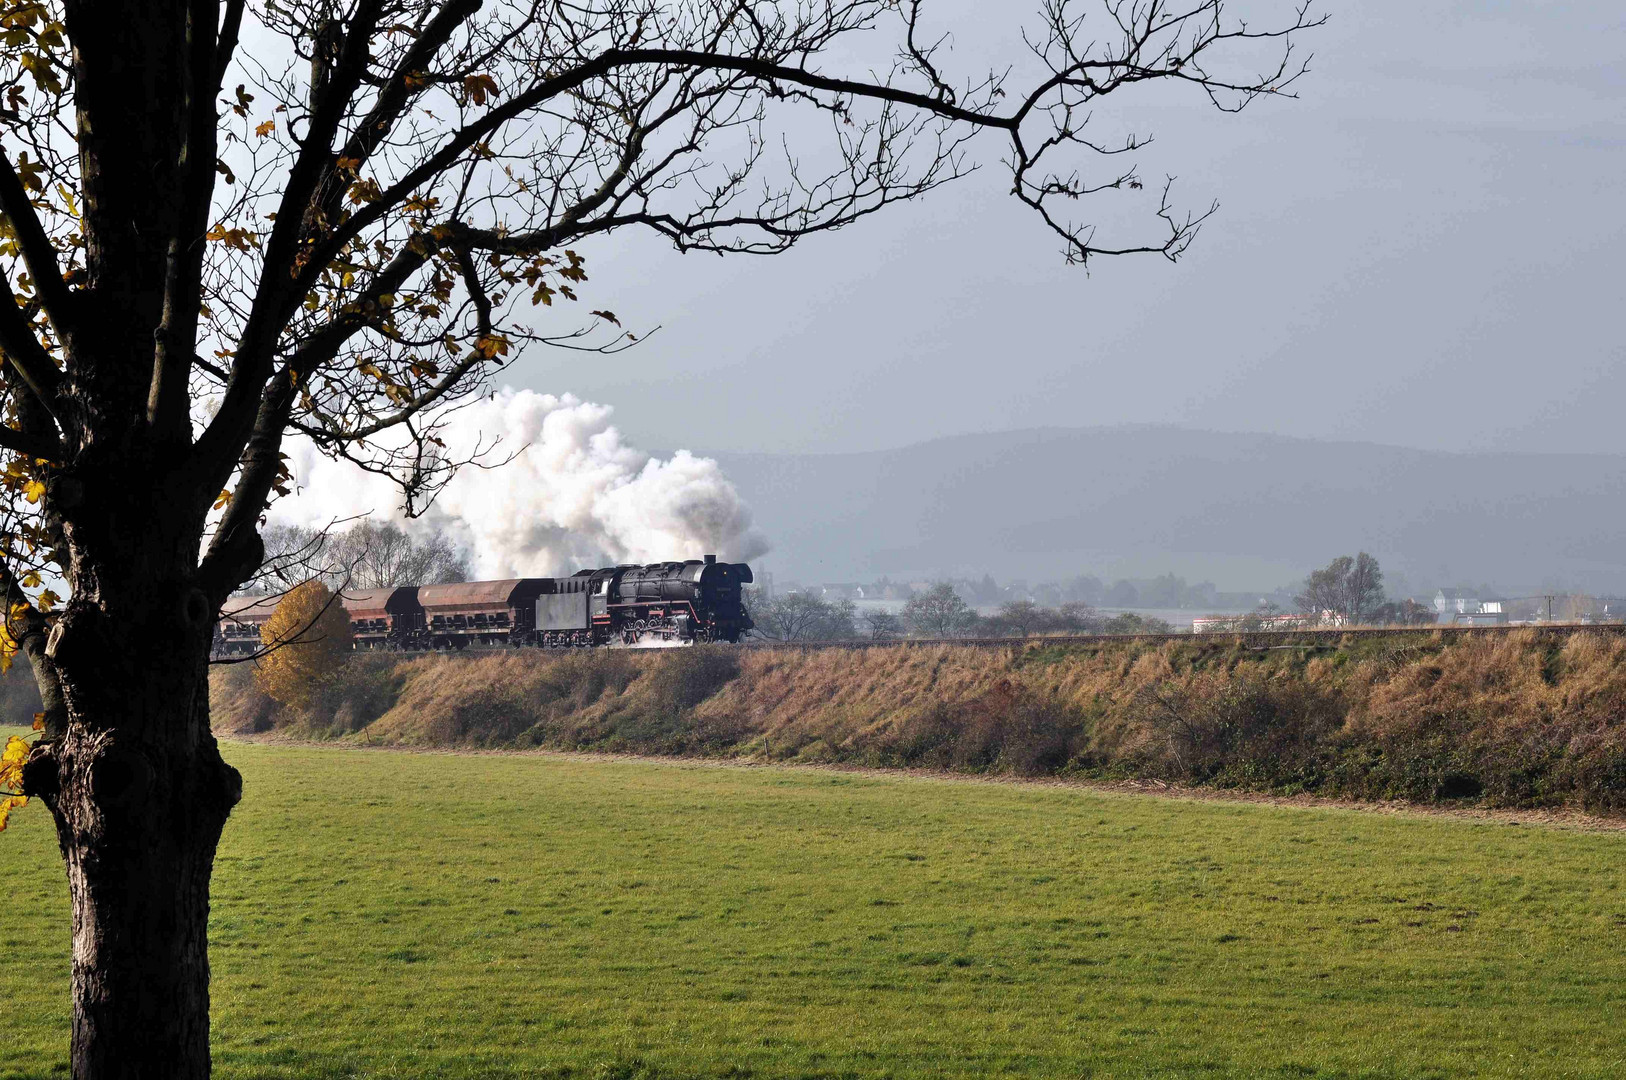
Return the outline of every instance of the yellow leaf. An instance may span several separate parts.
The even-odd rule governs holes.
[[[35,601],[42,612],[50,612],[60,601],[60,597],[51,590],[47,589],[41,592]]]
[[[206,239],[213,242],[223,242],[229,247],[239,250],[246,251],[259,246],[259,235],[249,230],[238,228],[228,228],[222,223],[218,223],[206,233]]]
[[[20,790],[23,766],[26,762],[30,751],[30,744],[14,735],[9,737],[3,750],[0,754],[0,785],[14,790]]]
[[[33,588],[38,587],[41,583],[41,579],[38,571],[30,571],[25,574],[21,580],[21,584],[26,588]]]
[[[46,491],[45,484],[37,479],[29,479],[23,486],[22,490],[29,504],[37,504]]]
[[[44,730],[45,724],[45,712],[36,712],[34,715],[32,730],[39,731]]]
[[[0,832],[4,832],[12,809],[25,807],[28,801],[27,796],[19,796],[0,797]]]
[[[228,489],[222,491],[213,505],[212,509],[217,510],[227,505],[232,500],[232,492]]]
[[[262,138],[271,134],[275,129],[275,120],[267,120],[257,125],[254,130],[256,135]]]
[[[44,187],[43,179],[44,169],[38,162],[30,162],[28,154],[25,150],[21,154],[16,166],[16,171],[25,189],[38,192],[43,191]]]

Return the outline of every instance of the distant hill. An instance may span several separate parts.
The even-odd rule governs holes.
[[[1042,429],[951,437],[893,450],[847,454],[716,454],[775,547],[760,563],[783,578],[821,582],[991,572],[999,579],[1150,575],[1169,570],[1228,589],[1262,589],[1294,580],[1340,553],[1368,550],[1413,587],[1488,582],[1507,593],[1553,585],[1626,593],[1626,456],[1499,453],[1453,454],[1366,444],[1138,426],[1075,430]]]

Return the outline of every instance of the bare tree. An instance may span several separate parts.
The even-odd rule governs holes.
[[[332,560],[348,569],[348,586],[356,588],[421,585],[467,581],[469,572],[467,559],[443,534],[434,533],[421,540],[415,539],[395,524],[368,519],[357,523],[334,537]]]
[[[903,611],[903,619],[913,632],[921,637],[938,638],[968,635],[978,622],[978,613],[966,603],[949,583],[941,582],[914,596],[907,602]]]
[[[22,774],[58,825],[73,910],[73,1075],[195,1079],[209,1074],[207,896],[215,847],[242,784],[210,736],[206,674],[211,629],[224,599],[262,564],[261,515],[290,481],[283,443],[294,434],[399,483],[405,512],[419,514],[464,460],[438,437],[446,416],[532,343],[608,352],[631,344],[614,313],[560,314],[586,282],[585,244],[623,227],[650,230],[684,250],[772,253],[928,192],[972,169],[968,140],[983,130],[1002,138],[1015,196],[1057,234],[1070,261],[1137,251],[1179,257],[1209,213],[1176,211],[1165,183],[1146,190],[1132,160],[1145,138],[1098,138],[1090,117],[1112,97],[1148,82],[1187,87],[1226,111],[1289,89],[1301,72],[1294,35],[1319,21],[1304,7],[1270,27],[1232,17],[1224,0],[1104,0],[1091,20],[1066,0],[1043,0],[1034,80],[953,75],[915,0],[844,0],[799,4],[746,0],[491,0],[159,0],[5,0],[0,127],[0,323],[7,519],[0,529],[11,636],[31,656],[45,706],[45,728]],[[1075,215],[1089,196],[1146,202],[1149,233],[1105,237]],[[837,59],[850,39],[889,40],[893,64],[844,74]],[[810,143],[798,114],[828,121]]]
[[[468,557],[445,535],[436,531],[418,540],[394,523],[363,519],[337,531],[276,523],[261,528],[266,559],[253,580],[253,591],[279,591],[309,579],[319,580],[332,589],[359,589],[461,582],[469,579]]]
[[[1363,551],[1355,556],[1341,556],[1333,560],[1327,567],[1314,571],[1306,578],[1303,589],[1294,599],[1301,609],[1311,614],[1329,610],[1358,624],[1376,611],[1384,602],[1382,573],[1377,560]]]
[[[1023,637],[1049,628],[1057,623],[1056,614],[1031,600],[1023,599],[1008,602],[1001,606],[994,619],[999,629]]]
[[[768,597],[753,591],[746,596],[746,606],[751,613],[757,635],[771,640],[792,641],[840,640],[854,637],[856,633],[854,625],[856,606],[852,600],[844,598],[831,602],[811,593],[793,592]]]
[[[900,637],[904,634],[906,627],[902,619],[898,614],[883,608],[870,608],[859,617],[862,631],[872,640],[888,640]]]

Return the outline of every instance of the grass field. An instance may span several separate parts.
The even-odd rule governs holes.
[[[217,1077],[1275,1077],[1620,1076],[1626,1067],[1620,963],[1626,939],[1626,834],[1446,819],[1163,799],[1066,788],[549,756],[464,756],[227,744],[225,753],[246,775],[246,798],[228,827],[216,873],[212,930]],[[0,839],[7,898],[0,930],[0,1077],[50,1077],[66,1070],[68,935],[65,890],[46,811],[30,805]]]

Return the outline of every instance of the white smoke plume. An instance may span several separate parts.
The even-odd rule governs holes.
[[[452,453],[466,454],[500,436],[496,459],[515,453],[513,460],[497,468],[466,467],[453,478],[426,516],[403,525],[409,532],[442,531],[468,552],[476,578],[566,575],[584,567],[696,558],[710,552],[727,561],[746,561],[767,551],[767,544],[752,526],[750,511],[715,461],[680,450],[664,461],[626,444],[610,421],[611,407],[578,399],[507,388],[456,411],[441,434]],[[298,491],[272,505],[271,519],[315,528],[361,515],[399,521],[399,493],[384,479],[323,456],[301,438],[286,445]]]

